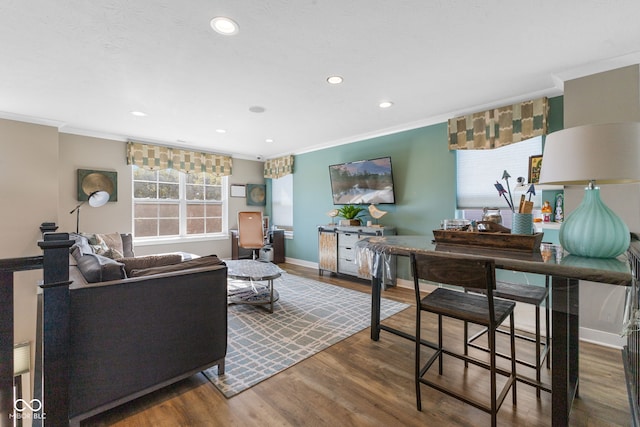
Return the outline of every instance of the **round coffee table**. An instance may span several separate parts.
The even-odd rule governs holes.
[[[269,305],[268,312],[273,313],[273,305],[279,298],[278,292],[274,289],[273,280],[279,278],[283,270],[273,263],[254,260],[224,260],[227,267],[227,277],[241,282],[240,283],[228,282],[228,304],[249,304],[261,306]],[[268,282],[265,284],[259,284],[254,282]]]

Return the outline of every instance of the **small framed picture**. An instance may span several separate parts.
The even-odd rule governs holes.
[[[528,180],[529,184],[537,184],[539,181],[542,162],[543,156],[541,155],[529,156]]]
[[[242,198],[246,197],[246,189],[245,185],[241,185],[233,184],[230,187],[230,197],[240,197]]]

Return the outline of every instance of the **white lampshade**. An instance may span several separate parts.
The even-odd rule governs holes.
[[[545,141],[539,184],[574,185],[586,184],[592,180],[599,184],[627,183],[640,180],[640,122],[623,122],[621,123],[595,124],[569,128],[549,134]]]
[[[96,191],[91,194],[88,201],[90,206],[93,207],[100,207],[104,205],[108,202],[110,198],[110,194],[106,191]]]
[[[597,258],[612,258],[626,252],[630,241],[630,234],[627,225],[609,208],[601,200],[598,184],[630,183],[640,180],[640,123],[632,122],[597,124],[570,128],[549,134],[546,138],[539,180],[540,184],[578,185],[588,183],[583,201],[563,222],[559,234],[560,244],[570,253],[579,256]]]

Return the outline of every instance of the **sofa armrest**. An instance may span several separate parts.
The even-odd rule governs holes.
[[[70,416],[78,417],[127,398],[193,371],[214,365],[226,356],[227,321],[226,266],[222,264],[148,276],[90,284],[75,281],[70,290]],[[74,278],[83,275],[78,271]]]

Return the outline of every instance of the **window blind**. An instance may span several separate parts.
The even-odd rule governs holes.
[[[542,154],[542,137],[536,137],[525,141],[490,150],[456,150],[457,172],[457,209],[476,209],[486,207],[498,207],[502,209],[509,209],[507,204],[503,197],[499,195],[494,185],[498,181],[507,189],[506,182],[501,178],[505,169],[510,174],[509,183],[514,201],[517,207],[521,195],[525,193],[529,186],[516,187],[518,177],[524,177],[525,183],[528,179],[529,156]],[[531,199],[536,207],[540,206],[540,191],[536,191],[537,195]]]
[[[282,227],[293,227],[293,174],[289,174],[276,179],[272,179],[272,216],[271,220],[272,224]]]

